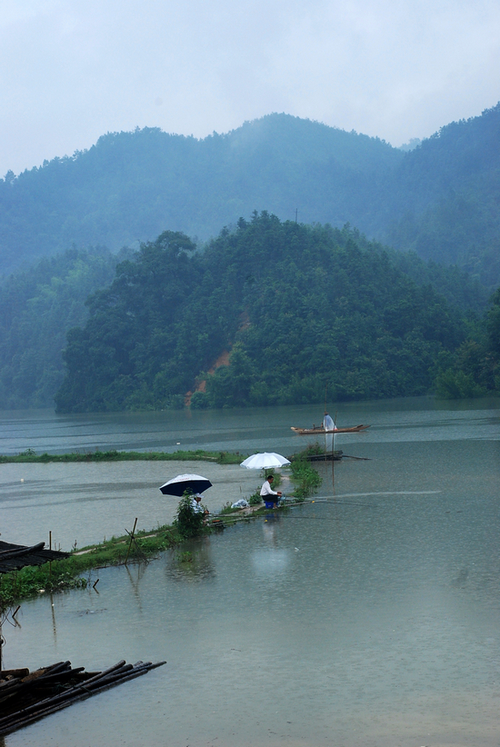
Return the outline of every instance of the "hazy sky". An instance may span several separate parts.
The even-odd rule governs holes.
[[[380,137],[397,146],[415,137],[425,138],[452,120],[475,116],[500,101],[500,0],[245,0],[21,0],[0,0],[0,176],[11,169],[16,173],[50,159],[90,147],[103,133],[156,125],[166,131],[203,137],[215,131],[223,133],[271,112],[284,112],[345,129]]]

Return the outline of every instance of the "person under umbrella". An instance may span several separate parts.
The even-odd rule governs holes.
[[[271,502],[277,507],[279,500],[282,494],[280,491],[274,491],[272,488],[272,483],[274,479],[274,475],[269,475],[264,482],[261,488],[260,493],[261,497],[265,503]],[[278,496],[275,500],[269,498],[269,496]]]
[[[193,512],[197,514],[200,513],[205,514],[203,515],[208,516],[209,512],[207,508],[206,510],[201,504],[202,497],[200,493],[194,493],[191,500],[191,505]]]

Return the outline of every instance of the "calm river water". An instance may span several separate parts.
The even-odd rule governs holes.
[[[338,426],[371,423],[367,433],[336,436],[336,448],[363,459],[322,466],[323,483],[313,503],[251,522],[190,546],[192,563],[184,563],[180,551],[167,553],[146,565],[99,570],[98,588],[24,602],[18,616],[20,627],[5,626],[5,667],[46,665],[65,658],[88,669],[104,669],[119,660],[168,660],[166,666],[56,714],[5,739],[6,747],[93,747],[100,744],[154,747],[257,747],[268,745],[353,747],[496,746],[500,745],[500,563],[499,542],[500,412],[498,399],[439,404],[429,398],[339,405]],[[214,485],[205,495],[212,512],[228,501],[249,495],[260,482],[260,473],[199,462],[138,464],[0,465],[0,532],[6,541],[29,543],[47,539],[48,530],[63,550],[124,532],[138,516],[140,527],[149,528],[172,518],[176,500],[161,496],[157,486],[179,472],[192,471],[209,476]],[[289,426],[319,423],[322,409],[303,406],[242,411],[58,416],[49,411],[0,413],[0,453],[18,453],[30,447],[38,453],[101,449],[196,449],[238,450],[243,455],[266,450],[288,455],[312,440],[293,435]]]

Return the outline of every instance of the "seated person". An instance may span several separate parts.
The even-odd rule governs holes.
[[[201,503],[202,496],[198,493],[193,494],[191,501],[191,506],[194,513],[202,513],[208,517],[209,511],[202,506]]]
[[[266,479],[262,486],[260,491],[260,495],[263,500],[270,500],[270,496],[277,496],[276,500],[273,500],[273,503],[277,505],[282,494],[280,491],[276,491],[272,490],[273,475],[269,475]]]

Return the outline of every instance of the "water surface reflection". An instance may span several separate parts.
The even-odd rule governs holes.
[[[169,553],[146,565],[100,570],[99,594],[90,589],[23,604],[19,617],[22,628],[7,631],[6,663],[34,666],[63,659],[98,670],[120,659],[167,660],[168,665],[6,738],[7,747],[62,745],[81,747],[98,744],[191,746],[342,745],[349,747],[418,747],[422,745],[498,745],[498,697],[500,693],[500,602],[497,588],[500,580],[498,484],[500,473],[498,434],[486,440],[473,412],[464,439],[442,437],[430,439],[434,418],[442,419],[442,411],[428,411],[427,439],[357,442],[356,449],[371,460],[340,462],[332,478],[331,465],[322,465],[323,483],[315,501],[274,518],[274,513]],[[404,420],[406,413],[393,413],[394,420]],[[454,435],[455,418],[449,418],[449,428]]]

